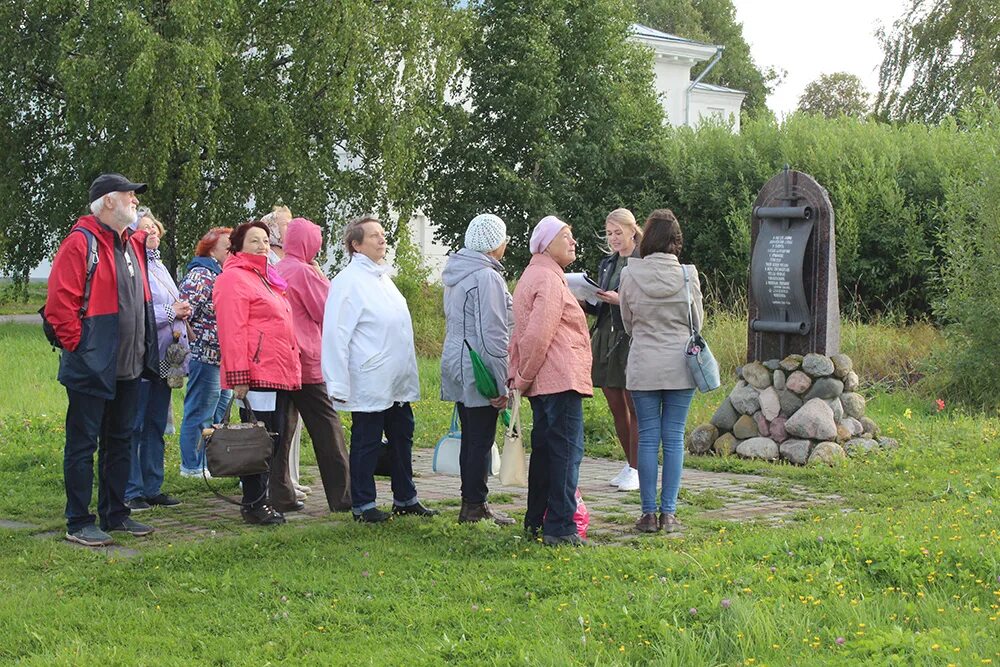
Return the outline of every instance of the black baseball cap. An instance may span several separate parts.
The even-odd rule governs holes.
[[[134,183],[130,181],[122,175],[117,173],[105,173],[97,177],[90,186],[89,191],[89,201],[93,202],[107,194],[114,192],[126,192],[133,191],[138,194],[144,193],[147,189],[146,183]]]

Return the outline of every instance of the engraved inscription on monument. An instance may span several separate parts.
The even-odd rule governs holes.
[[[790,278],[791,268],[788,257],[792,248],[792,237],[788,235],[779,235],[771,238],[768,243],[767,253],[767,260],[765,264],[765,284],[767,288],[771,303],[777,306],[791,307],[791,287]]]

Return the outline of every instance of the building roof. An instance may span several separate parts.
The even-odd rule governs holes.
[[[694,45],[715,48],[715,45],[685,38],[673,34],[667,33],[636,23],[631,26],[632,33],[636,36],[654,40],[658,40],[677,43]]]
[[[745,91],[730,88],[718,85],[699,82],[694,86],[694,90],[699,90],[709,92],[732,94],[738,94],[744,96],[748,93]]]

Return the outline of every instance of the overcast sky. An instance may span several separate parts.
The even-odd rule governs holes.
[[[874,34],[879,25],[890,26],[904,11],[909,4],[908,0],[734,0],[738,21],[743,24],[743,34],[750,46],[754,62],[763,69],[769,66],[785,70],[788,74],[768,99],[769,106],[779,117],[794,110],[805,87],[821,75],[842,71],[860,76],[870,94],[877,90],[879,66],[882,60],[882,50]]]

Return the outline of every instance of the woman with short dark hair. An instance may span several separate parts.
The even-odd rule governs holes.
[[[676,504],[680,486],[684,452],[684,428],[696,385],[685,361],[685,346],[690,335],[688,323],[689,298],[696,328],[701,328],[704,315],[698,272],[693,265],[682,266],[677,258],[683,247],[683,236],[677,219],[669,209],[657,209],[647,218],[640,246],[640,258],[632,259],[623,273],[619,293],[623,322],[632,339],[627,368],[627,387],[633,397],[639,426],[638,465],[642,514],[635,527],[641,532],[676,531],[683,528],[676,518]],[[659,451],[662,443],[663,456],[662,485],[657,519],[656,484]]]
[[[274,435],[275,447],[274,457],[288,456],[277,445],[282,442],[290,392],[301,389],[301,368],[297,343],[292,322],[291,307],[285,296],[286,282],[268,265],[269,231],[264,222],[252,221],[238,226],[231,235],[230,257],[215,284],[213,299],[218,318],[220,347],[222,355],[222,385],[232,389],[236,398],[246,401],[250,389],[275,392],[274,408],[255,414]],[[242,516],[247,523],[269,525],[285,523],[284,516],[268,503],[268,474],[242,476],[243,494]]]

